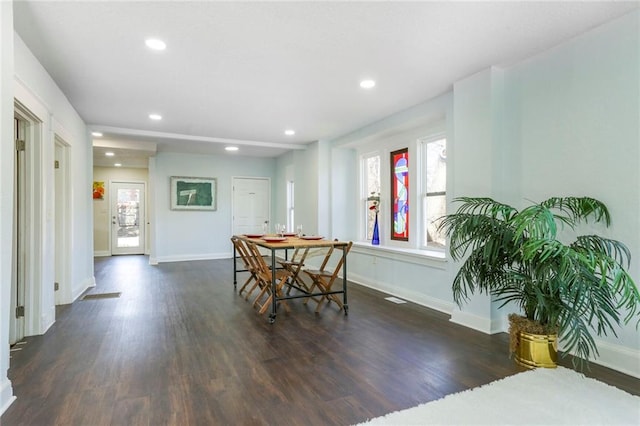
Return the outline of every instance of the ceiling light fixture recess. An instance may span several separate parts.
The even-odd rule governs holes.
[[[376,84],[374,80],[373,80],[367,79],[369,80],[364,80],[360,82],[360,87],[364,89],[369,89],[373,88]]]
[[[152,38],[144,40],[147,47],[153,50],[161,51],[166,49],[166,44],[164,41],[157,39],[150,39]]]
[[[114,166],[116,167],[120,167],[123,165],[120,163],[115,163]]]
[[[152,113],[153,114],[149,114],[149,118],[152,120],[158,121],[162,120],[162,116],[161,115]]]
[[[90,133],[93,135],[91,136],[98,137],[102,137],[103,135],[103,133],[95,131],[95,132]]]
[[[114,152],[105,152],[105,156],[109,157],[113,157],[115,155]]]
[[[240,149],[236,146],[228,146],[224,148],[226,149],[224,150],[229,151],[237,151]]]
[[[290,136],[295,135],[295,131],[291,129],[288,129],[284,131],[285,135]]]

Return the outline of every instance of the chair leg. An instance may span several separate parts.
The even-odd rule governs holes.
[[[265,294],[269,293],[269,290],[268,286],[264,285],[266,286],[261,287],[261,290],[254,300],[252,304],[253,308],[254,307],[259,304],[259,301],[261,297]]]
[[[331,300],[332,300],[337,304],[340,310],[344,309],[344,307],[343,303],[337,295],[333,294],[331,296],[330,294]]]
[[[243,294],[242,293],[252,280],[255,277],[251,276],[245,281],[245,282],[238,292],[239,295]],[[255,285],[254,285],[251,290],[253,290],[255,287]]]
[[[261,306],[260,304],[259,314],[264,314],[271,305],[273,297],[272,292],[269,292],[269,296]],[[287,302],[283,300],[284,301],[280,301],[280,302],[287,313],[291,312],[290,308]],[[277,285],[276,292],[277,296],[282,296],[281,290],[284,282]],[[258,301],[254,302],[254,307],[257,302]],[[260,293],[263,294],[267,291]]]
[[[319,300],[316,302],[318,302],[317,305],[315,312],[315,313],[319,313],[320,311],[320,309],[326,298],[325,296],[321,296]]]
[[[266,300],[262,305],[259,310],[259,314],[264,314],[271,304],[272,296],[273,295],[269,295],[269,296]]]
[[[310,294],[314,292],[312,291],[317,288],[318,288],[317,282],[314,279],[314,281],[310,288],[309,287],[309,292]],[[309,300],[313,298],[310,296],[308,297],[306,297],[303,302],[304,305],[307,305]],[[315,298],[314,299],[315,301]]]
[[[257,288],[260,286],[260,283],[257,277],[253,285],[248,291],[245,296],[245,300],[249,301],[248,300],[251,295],[255,290]]]

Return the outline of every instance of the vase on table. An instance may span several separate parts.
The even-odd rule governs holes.
[[[372,240],[372,245],[379,245],[380,243],[379,235],[378,216],[377,211],[376,213],[375,220],[374,224]]]

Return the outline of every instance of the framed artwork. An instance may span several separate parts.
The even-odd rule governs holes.
[[[170,188],[171,210],[206,210],[215,211],[217,208],[216,200],[217,190],[217,178],[191,177],[172,176],[170,179]]]
[[[394,200],[391,204],[391,239],[394,240],[408,241],[409,235],[409,164],[408,147],[390,153],[391,187],[391,200]]]
[[[93,199],[96,200],[103,200],[104,198],[105,190],[105,186],[104,181],[94,181],[93,184]]]

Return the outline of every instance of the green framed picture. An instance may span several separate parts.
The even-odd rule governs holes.
[[[204,210],[215,211],[217,208],[216,200],[217,190],[217,178],[191,177],[172,176],[170,179],[171,210]]]

